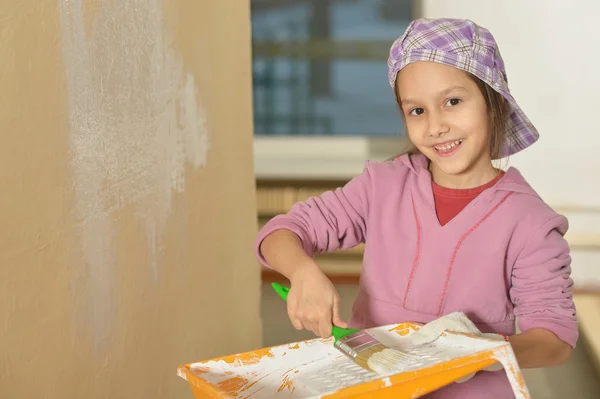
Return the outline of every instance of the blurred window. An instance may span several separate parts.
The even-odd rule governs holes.
[[[414,15],[413,1],[401,0],[251,0],[252,30],[254,130],[257,136],[287,135],[302,136],[357,136],[390,137],[402,135],[403,126],[387,80],[387,58],[390,46],[395,39],[402,34]]]

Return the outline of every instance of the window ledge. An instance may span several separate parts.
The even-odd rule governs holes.
[[[314,137],[306,136],[254,136],[254,164],[256,178],[260,180],[276,179],[297,180],[348,180],[362,172],[365,160],[385,160],[400,152],[405,144],[405,139],[396,137],[382,138],[339,136],[318,136]]]
[[[581,333],[581,337],[586,344],[586,348],[596,367],[598,373],[600,374],[600,335],[597,333],[600,328],[600,294],[596,293],[597,294],[586,294],[574,295],[574,300],[576,305]]]

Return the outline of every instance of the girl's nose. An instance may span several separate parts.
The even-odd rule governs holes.
[[[449,128],[448,125],[443,117],[440,112],[429,112],[428,119],[429,135],[433,137],[438,137],[448,132]]]

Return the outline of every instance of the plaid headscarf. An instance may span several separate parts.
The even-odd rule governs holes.
[[[394,89],[397,75],[400,70],[410,63],[418,61],[431,61],[454,67],[470,73],[483,81],[500,94],[507,100],[511,107],[509,119],[506,124],[506,131],[500,157],[512,155],[530,146],[538,140],[539,134],[536,129],[519,106],[509,91],[504,63],[495,39],[488,30],[477,25],[470,20],[460,19],[429,19],[423,18],[415,20],[409,25],[404,34],[393,43],[390,50],[388,62],[388,77],[390,85]]]

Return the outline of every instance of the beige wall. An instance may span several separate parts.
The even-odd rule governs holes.
[[[33,2],[0,1],[0,398],[191,398],[187,384],[175,375],[178,364],[260,347],[259,270],[251,254],[256,227],[252,157],[249,1],[82,0]]]

